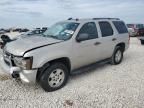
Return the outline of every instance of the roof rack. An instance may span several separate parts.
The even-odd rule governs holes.
[[[99,20],[103,19],[114,20],[121,20],[118,18],[93,18],[93,20]]]
[[[121,20],[118,18],[91,18],[94,20],[100,20],[104,19],[111,20]],[[69,20],[74,20],[79,21],[79,19],[77,17],[76,19],[70,18],[66,19]]]
[[[74,19],[72,18],[68,18],[68,20],[74,20],[78,21],[79,19],[78,18]]]

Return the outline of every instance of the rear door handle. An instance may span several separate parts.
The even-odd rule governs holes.
[[[98,42],[94,43],[94,45],[100,45],[101,43],[102,42]]]
[[[114,38],[113,37],[112,41],[116,41],[118,39]]]

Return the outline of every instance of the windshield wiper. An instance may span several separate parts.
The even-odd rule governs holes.
[[[50,35],[45,36],[48,37],[56,39],[60,39],[56,36]]]
[[[56,39],[60,40],[57,36],[51,35],[47,35],[43,34],[42,33],[43,37],[47,37]]]
[[[48,37],[57,38],[59,37],[57,37],[52,35],[48,35]]]
[[[44,37],[48,36],[42,33],[41,35]]]

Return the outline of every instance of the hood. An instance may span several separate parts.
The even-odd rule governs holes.
[[[50,45],[55,44],[62,41],[63,40],[59,40],[51,38],[50,38],[39,36],[28,36],[30,37],[20,38],[18,39],[7,44],[6,43],[5,49],[6,51],[14,55],[21,56],[23,56],[25,52],[30,51],[34,49],[35,49],[46,46]]]

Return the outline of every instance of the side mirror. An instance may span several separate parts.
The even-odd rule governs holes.
[[[77,42],[80,42],[88,39],[89,35],[85,33],[81,33],[83,34],[79,34],[77,38],[76,37]]]

